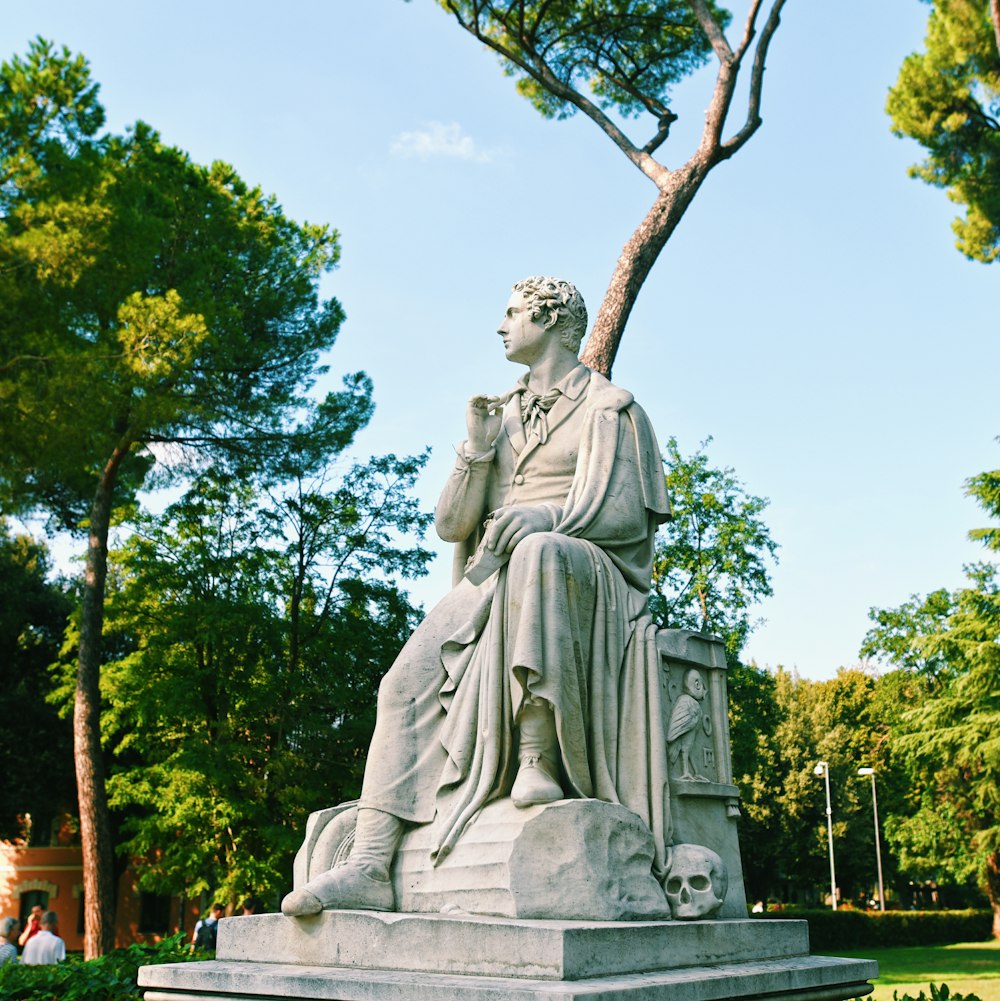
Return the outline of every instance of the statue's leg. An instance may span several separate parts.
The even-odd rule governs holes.
[[[563,787],[561,796],[618,799],[614,783],[618,759],[618,693],[620,672],[629,633],[630,594],[622,576],[600,549],[587,541],[554,533],[536,533],[525,538],[514,550],[507,570],[504,656],[511,673],[511,695],[515,724],[521,729],[519,749],[523,753],[524,729],[530,734],[535,721],[525,708],[540,705],[553,708],[556,737],[554,757],[558,765],[550,775]],[[526,802],[539,801],[526,795]]]
[[[446,716],[439,694],[447,678],[442,662],[442,647],[467,615],[470,602],[475,600],[475,589],[467,584],[456,588],[434,607],[408,641],[380,685],[375,728],[366,764],[360,800],[361,806],[385,812],[412,824],[428,823],[434,819],[437,792],[447,756],[439,735]]]
[[[511,791],[511,798],[515,806],[522,808],[563,799],[565,794],[558,781],[558,746],[554,714],[550,705],[542,703],[524,705],[517,723],[520,735],[519,756],[519,769]]]
[[[360,909],[390,911],[396,909],[389,869],[404,828],[403,821],[383,811],[363,807],[359,809],[353,850],[348,862],[322,874],[286,896],[281,903],[282,913],[291,916],[304,916],[318,913],[325,909]]]
[[[368,755],[352,852],[348,862],[316,877],[284,898],[281,909],[286,915],[303,916],[329,909],[395,910],[395,904],[389,869],[406,824],[426,823],[433,819],[438,781],[447,756],[437,735],[445,715],[438,694],[446,677],[441,661],[441,646],[454,631],[470,598],[471,587],[457,588],[435,607],[409,640],[380,685],[376,726]]]

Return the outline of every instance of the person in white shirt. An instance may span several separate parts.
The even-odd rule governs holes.
[[[16,931],[19,923],[16,918],[8,917],[0,920],[0,966],[17,961],[17,948],[14,943]]]
[[[57,935],[58,921],[57,915],[52,911],[46,911],[42,917],[41,922],[41,931],[30,939],[24,948],[21,959],[22,963],[26,965],[42,965],[58,963],[66,958],[66,951],[64,941]]]

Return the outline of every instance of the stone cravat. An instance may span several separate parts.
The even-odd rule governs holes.
[[[548,428],[547,415],[562,393],[560,389],[553,389],[542,397],[525,388],[521,395],[521,417],[525,432],[529,437],[532,432],[537,434],[540,444],[545,444],[548,436]]]

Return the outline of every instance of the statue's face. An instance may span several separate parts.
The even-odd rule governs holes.
[[[515,291],[509,299],[504,318],[497,331],[503,339],[506,357],[511,361],[529,365],[542,357],[551,338],[556,335],[553,329],[546,330],[542,325],[531,318],[531,312],[523,292]]]
[[[700,674],[695,669],[688,672],[685,681],[685,691],[696,699],[700,701],[706,693],[706,688]]]

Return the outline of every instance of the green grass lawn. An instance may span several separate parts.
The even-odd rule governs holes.
[[[940,946],[883,948],[829,954],[839,956],[874,959],[878,962],[880,974],[875,982],[875,992],[871,997],[878,1001],[892,1001],[893,993],[906,994],[917,997],[922,990],[929,996],[929,984],[947,984],[952,994],[975,994],[984,1001],[1000,1001],[1000,941],[991,941]]]

